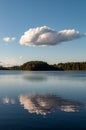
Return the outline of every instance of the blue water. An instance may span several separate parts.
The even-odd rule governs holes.
[[[0,71],[0,130],[41,130],[58,130],[56,129],[63,130],[86,130],[86,72],[60,72],[56,71],[48,72],[41,72],[15,71]]]

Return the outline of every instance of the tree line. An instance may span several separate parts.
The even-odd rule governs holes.
[[[36,71],[45,71],[49,70],[50,72],[50,70],[61,71],[73,71],[86,70],[86,62],[74,62],[62,63],[51,65],[48,64],[48,63],[41,61],[29,61],[31,62],[27,62],[22,65],[18,66],[6,67],[0,66],[0,70],[21,70]]]
[[[54,66],[62,70],[66,70],[66,71],[70,70],[74,71],[72,70],[77,71],[82,70],[86,70],[86,62],[70,62],[66,63],[62,63],[56,64]]]

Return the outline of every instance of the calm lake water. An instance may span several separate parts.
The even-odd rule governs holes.
[[[0,130],[52,130],[86,130],[86,72],[53,72],[37,72],[9,71],[0,71]]]

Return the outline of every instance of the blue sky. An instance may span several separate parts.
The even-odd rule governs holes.
[[[55,63],[71,61],[86,61],[86,37],[80,35],[84,35],[86,32],[86,0],[0,0],[0,64],[2,65],[6,65],[6,64],[10,65],[21,64],[28,61],[35,60],[40,60],[45,61],[51,64]],[[37,28],[43,27],[45,26],[49,27],[47,29],[51,28],[51,32],[53,29],[57,32],[64,30],[71,30],[73,29],[80,32],[79,38],[75,38],[72,40],[67,41],[59,43],[59,44],[55,43],[55,45],[49,46],[37,46],[39,45],[33,46],[28,46],[25,44],[21,45],[19,42],[21,38],[22,35],[30,29]],[[13,40],[11,39],[14,38]]]

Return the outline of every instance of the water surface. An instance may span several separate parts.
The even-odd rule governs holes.
[[[41,72],[13,71],[0,71],[0,130],[31,130],[36,129],[38,130],[43,129],[56,130],[54,129],[67,130],[71,130],[75,129],[78,130],[82,130],[82,129],[86,130],[86,72],[61,72],[55,71],[48,72],[50,71],[43,72],[39,71]]]

